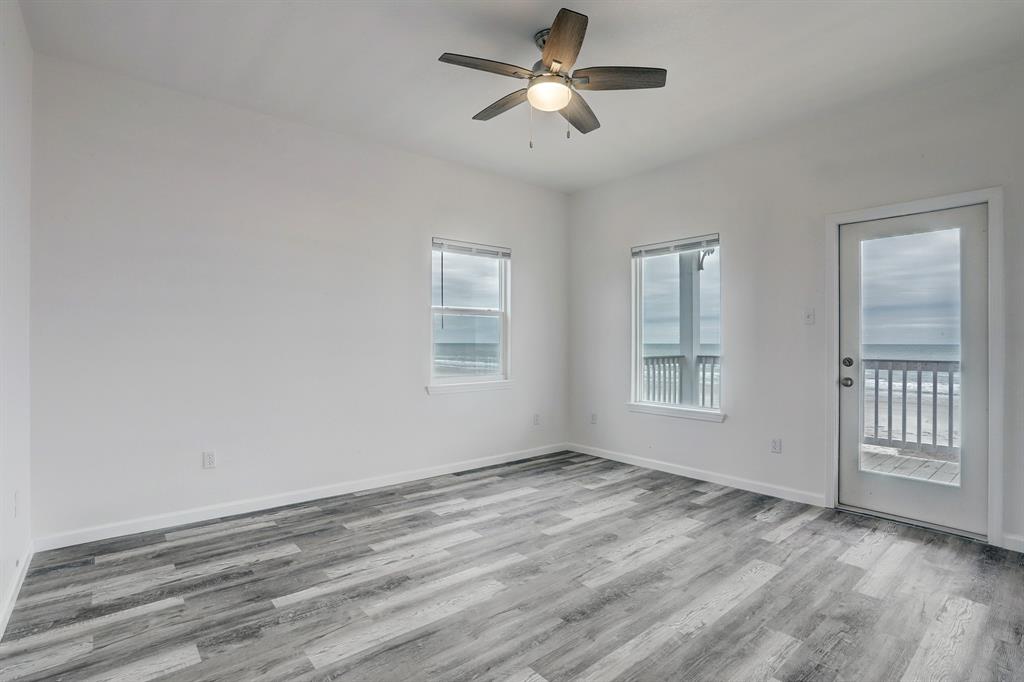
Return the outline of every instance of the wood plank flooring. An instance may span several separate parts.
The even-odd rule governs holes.
[[[525,682],[573,680],[950,680],[955,681],[1024,680],[1024,556],[939,533],[817,508],[568,452],[258,513],[40,553],[34,558],[0,649],[0,680],[491,680]]]

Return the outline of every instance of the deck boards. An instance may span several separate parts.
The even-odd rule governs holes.
[[[804,505],[573,453],[552,455],[251,514],[39,553],[33,560],[0,650],[0,681],[57,679],[266,680],[508,680],[520,682],[639,679],[737,680],[1024,680],[1024,556],[935,532]]]
[[[874,447],[861,453],[861,470],[957,486],[960,486],[960,464],[956,462],[931,459],[924,455],[920,456],[903,455],[887,452],[895,449]]]

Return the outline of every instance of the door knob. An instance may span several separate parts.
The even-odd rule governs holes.
[[[852,387],[854,383],[853,379],[849,377],[845,377],[840,380],[843,387]]]

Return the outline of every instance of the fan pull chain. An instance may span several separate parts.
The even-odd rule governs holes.
[[[566,140],[570,139],[571,127],[571,126],[567,120]]]
[[[529,109],[529,149],[534,149],[533,140],[533,109],[532,105],[528,107]]]

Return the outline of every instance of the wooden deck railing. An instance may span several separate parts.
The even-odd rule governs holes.
[[[644,401],[679,405],[686,403],[686,356],[680,355],[671,356],[651,356],[643,358],[643,368],[642,397]],[[711,355],[697,355],[693,376],[695,380],[694,391],[697,405],[709,408],[719,408],[721,388],[721,370],[720,357]]]
[[[701,407],[718,408],[721,394],[721,380],[720,373],[721,369],[720,356],[712,355],[697,355],[697,374],[700,402]]]
[[[930,361],[870,359],[862,361],[862,376],[864,384],[864,443],[908,449],[953,454],[959,454],[960,436],[957,422],[960,399],[960,363],[956,361]]]
[[[676,355],[674,356],[652,356],[643,358],[643,400],[650,402],[678,404],[683,403],[683,383],[682,379],[684,368],[685,356]]]

